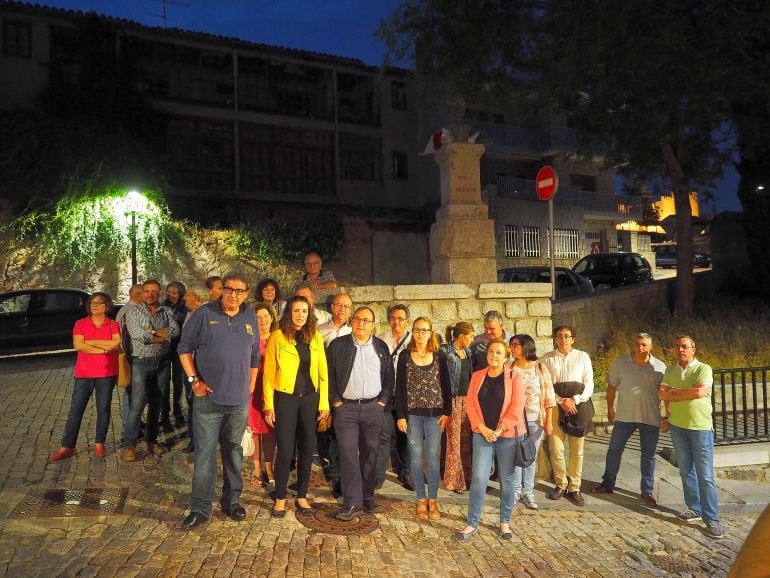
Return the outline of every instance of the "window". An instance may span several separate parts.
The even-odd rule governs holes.
[[[27,311],[31,296],[30,292],[29,293],[13,296],[0,301],[0,316],[7,315],[14,313],[23,313]]]
[[[401,110],[407,110],[407,104],[406,85],[404,82],[396,81],[391,81],[391,105],[392,109]]]
[[[512,225],[504,225],[504,255],[507,257],[520,257],[520,240],[519,227]]]
[[[408,180],[407,153],[400,151],[393,151],[392,156],[392,174],[394,180]]]
[[[522,230],[522,235],[523,257],[541,257],[540,231],[538,227],[532,227],[526,226],[521,228]]]
[[[578,174],[570,173],[570,187],[584,191],[597,192],[597,180],[596,176],[583,174]]]
[[[13,20],[3,20],[3,54],[8,56],[31,57],[31,52],[32,30],[31,23]]]
[[[376,138],[371,138],[351,133],[341,132],[339,138],[340,162],[341,178],[353,180],[381,181],[381,165],[380,140]]]
[[[169,154],[169,166],[172,184],[184,188],[230,189],[234,187],[233,127],[232,122],[174,117],[169,119],[167,129],[167,150]]]
[[[554,229],[555,254],[555,258],[560,259],[576,259],[580,256],[580,252],[578,238],[578,231],[571,229]],[[551,254],[549,249],[548,254]]]

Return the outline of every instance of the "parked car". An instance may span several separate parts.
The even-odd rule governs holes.
[[[82,290],[61,288],[46,288],[44,289],[26,289],[0,294],[0,352],[36,351],[72,348],[72,331],[76,321],[87,316],[85,305],[90,293]],[[116,304],[108,315],[113,318],[121,306]]]
[[[594,289],[590,280],[577,274],[565,267],[556,267],[556,299],[575,295],[594,293]],[[517,282],[551,283],[550,267],[542,266],[524,266],[507,268],[498,270],[498,282]]]
[[[573,272],[590,279],[597,291],[609,288],[652,281],[652,269],[648,261],[641,255],[637,253],[596,253],[585,256],[572,268]]]
[[[677,243],[666,243],[653,246],[652,249],[655,254],[656,268],[665,268],[670,267],[675,268],[677,265]],[[711,266],[711,257],[707,254],[695,251],[693,261],[693,266],[699,268],[707,268]]]

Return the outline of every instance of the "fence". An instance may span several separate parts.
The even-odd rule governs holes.
[[[714,382],[712,390],[713,422],[716,444],[721,445],[740,442],[759,441],[767,441],[770,435],[768,410],[768,377],[770,373],[770,366],[717,370],[713,371]]]

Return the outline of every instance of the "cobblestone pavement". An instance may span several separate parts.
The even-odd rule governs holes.
[[[242,501],[247,510],[247,520],[237,523],[225,518],[216,506],[210,523],[187,533],[177,529],[189,503],[191,458],[181,453],[184,432],[168,431],[165,439],[172,451],[160,457],[146,457],[133,464],[120,463],[116,450],[121,435],[117,394],[114,398],[107,459],[94,458],[92,448],[96,420],[92,402],[84,419],[75,458],[54,464],[46,460],[58,448],[70,402],[73,356],[64,355],[0,361],[0,576],[401,576],[548,576],[724,576],[764,503],[739,497],[756,495],[763,488],[734,482],[719,498],[726,497],[721,516],[726,536],[718,542],[707,539],[702,524],[684,524],[673,519],[682,504],[667,496],[658,508],[645,507],[633,493],[607,502],[588,495],[586,509],[578,509],[563,500],[548,504],[542,493],[549,485],[539,482],[536,493],[542,508],[536,512],[517,507],[513,517],[514,540],[502,541],[497,536],[495,488],[490,491],[478,535],[465,542],[452,541],[452,532],[464,525],[467,497],[441,491],[439,500],[445,513],[439,522],[418,522],[413,514],[414,498],[392,480],[387,481],[380,495],[386,512],[377,516],[380,528],[367,535],[341,536],[313,532],[300,524],[292,513],[277,522],[269,518],[270,501],[264,490],[246,486]],[[14,510],[30,490],[81,489],[88,487],[130,488],[124,514],[59,518],[15,517]],[[314,474],[311,502],[331,504],[334,500],[318,472]],[[604,455],[600,440],[589,442],[599,448],[585,455]],[[250,463],[244,467],[244,480],[250,476]]]

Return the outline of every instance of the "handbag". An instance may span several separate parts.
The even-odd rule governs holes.
[[[253,455],[255,451],[255,446],[253,438],[253,432],[251,428],[247,426],[244,432],[241,443],[242,448],[244,457],[249,457]]]
[[[534,463],[537,457],[537,448],[534,437],[531,434],[528,426],[525,426],[527,431],[525,439],[520,442],[516,449],[514,460],[514,466],[523,468],[527,468]],[[524,413],[524,423],[527,424],[526,415],[526,410]]]
[[[559,406],[559,425],[566,434],[577,437],[584,437],[591,428],[595,410],[592,400],[590,398],[587,402],[577,404],[577,414],[566,414]],[[578,382],[558,382],[553,384],[556,394],[560,397],[572,397],[583,393],[585,385]]]

